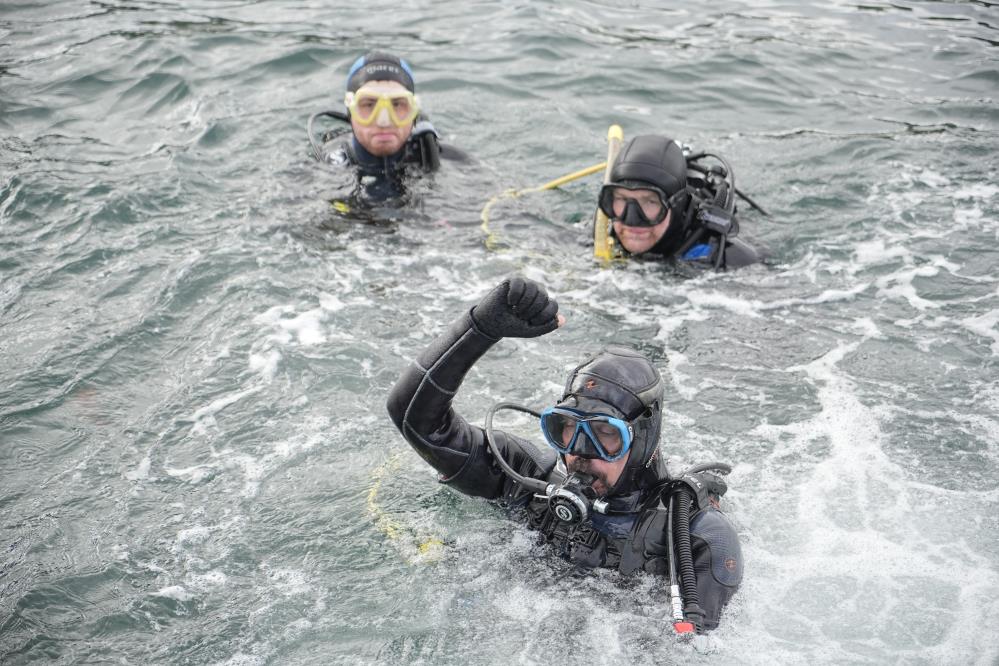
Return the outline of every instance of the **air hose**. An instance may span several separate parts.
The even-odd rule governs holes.
[[[688,622],[692,623],[695,631],[700,634],[703,627],[704,613],[700,608],[691,547],[690,526],[690,507],[694,500],[693,492],[685,485],[679,487],[675,494],[675,499],[673,503],[673,521],[675,552],[682,596],[684,603],[683,613]]]
[[[314,121],[321,116],[325,116],[346,122],[350,122],[349,117],[345,112],[335,111],[322,111],[314,113],[309,117],[307,124],[307,131],[310,144],[313,150],[314,157],[319,161],[323,161],[324,157],[324,153],[321,147],[316,140],[314,135],[313,128]]]
[[[701,507],[701,495],[706,502],[710,487],[694,475],[707,471],[716,471],[726,474],[731,472],[731,466],[724,463],[706,463],[691,467],[669,485],[667,539],[670,552],[671,594],[675,600],[678,589],[682,603],[682,615],[676,611],[680,603],[673,603],[674,627],[679,634],[702,633],[705,615],[699,603],[690,536],[691,505]]]
[[[487,414],[485,424],[486,442],[495,460],[510,478],[532,492],[546,495],[549,484],[540,480],[522,476],[513,469],[505,459],[495,443],[493,424],[493,418],[496,412],[506,409],[525,413],[540,419],[540,413],[525,407],[511,403],[498,403]]]

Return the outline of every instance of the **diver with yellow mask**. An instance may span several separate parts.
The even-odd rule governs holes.
[[[308,124],[308,134],[316,160],[332,165],[357,168],[359,192],[368,201],[382,201],[403,195],[403,180],[410,170],[427,173],[437,171],[442,159],[467,160],[465,153],[440,141],[440,136],[429,120],[422,114],[411,66],[403,59],[386,53],[372,52],[357,59],[348,72],[344,102],[346,112],[324,111],[311,115]],[[350,127],[325,132],[318,142],[313,131],[313,123],[321,115],[350,123]]]

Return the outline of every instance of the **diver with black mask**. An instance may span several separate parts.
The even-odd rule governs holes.
[[[433,173],[439,168],[442,159],[464,161],[468,155],[452,146],[442,143],[438,132],[421,110],[412,69],[407,60],[385,53],[373,52],[357,58],[348,72],[344,100],[346,111],[320,111],[309,117],[307,130],[314,157],[321,162],[338,166],[355,168],[358,176],[358,193],[369,202],[379,202],[403,196],[406,176],[412,173]],[[326,117],[350,123],[350,127],[327,131],[317,140],[313,125],[318,117]]]
[[[738,236],[740,228],[736,207],[737,196],[765,215],[762,208],[736,188],[733,169],[724,158],[712,153],[690,153],[668,137],[641,134],[625,143],[613,163],[607,180],[601,188],[598,205],[610,225],[609,233],[626,256],[647,256],[674,261],[679,265],[704,265],[717,269],[736,268],[760,262],[764,255]]]
[[[452,402],[465,376],[477,360],[504,337],[530,338],[545,335],[565,323],[556,303],[540,284],[519,276],[504,280],[430,344],[393,386],[386,405],[392,420],[408,442],[440,475],[440,481],[466,494],[496,501],[539,532],[560,555],[583,567],[610,567],[626,575],[644,571],[670,579],[670,619],[678,633],[694,633],[716,628],[723,608],[741,584],[743,566],[738,536],[718,504],[727,487],[721,476],[732,468],[719,462],[701,466],[671,477],[659,446],[664,393],[663,377],[651,362],[629,346],[609,345],[571,371],[559,403],[540,412],[503,402],[490,411],[484,428],[472,426],[453,409]],[[538,416],[547,448],[493,428],[493,415],[506,408]]]

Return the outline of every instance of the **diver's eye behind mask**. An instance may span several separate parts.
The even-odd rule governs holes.
[[[633,428],[627,421],[607,415],[583,412],[569,408],[551,407],[541,413],[541,427],[548,444],[558,452],[586,458],[599,458],[609,462],[619,460],[629,451],[633,436]]]
[[[350,112],[351,117],[362,125],[367,126],[376,122],[381,114],[385,113],[392,124],[398,127],[403,127],[412,123],[415,119],[419,112],[419,106],[416,96],[408,91],[402,91],[389,93],[370,91],[362,89],[355,93],[347,92],[344,102]]]
[[[639,188],[625,187],[619,184],[606,184],[601,190],[598,203],[601,210],[609,219],[621,222],[627,226],[655,226],[664,220],[669,210],[669,202],[664,192],[652,186],[643,186]]]

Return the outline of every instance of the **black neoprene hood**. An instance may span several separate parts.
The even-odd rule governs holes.
[[[615,161],[611,171],[609,183],[629,187],[640,187],[643,182],[661,189],[668,198],[686,187],[687,164],[681,148],[676,142],[669,138],[656,135],[638,135],[624,145]]]
[[[659,444],[664,393],[664,382],[657,368],[638,351],[624,345],[608,345],[573,370],[570,374],[559,406],[618,416],[630,422],[634,430],[631,452],[625,468],[610,494],[624,494],[646,486],[655,481],[660,473],[658,467],[650,467]]]
[[[663,394],[663,383],[660,373],[643,355],[631,348],[621,345],[609,345],[579,366],[570,374],[563,395],[563,401],[569,398],[597,400],[611,406],[627,420],[636,419],[650,409],[656,409],[661,405]]]

